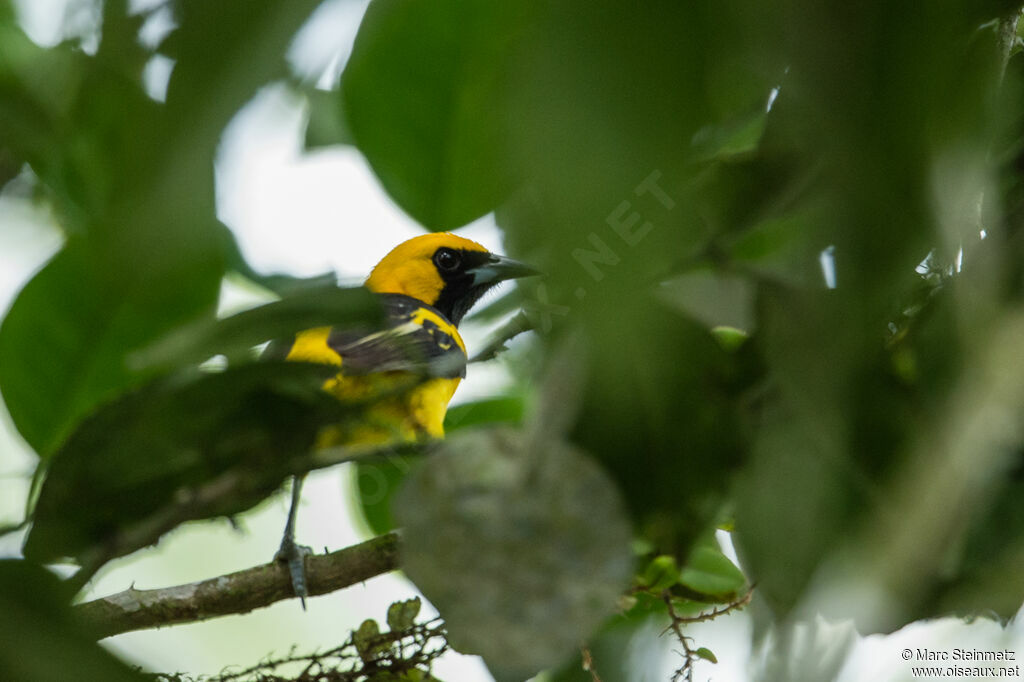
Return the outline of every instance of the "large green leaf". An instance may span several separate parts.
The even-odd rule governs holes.
[[[0,19],[0,147],[10,150],[14,157],[31,163],[36,170],[54,168],[60,164],[60,155],[67,151],[55,143],[61,136],[62,119],[68,116],[84,75],[87,64],[85,56],[66,45],[45,49],[33,43],[15,23],[12,19]]]
[[[332,284],[324,286],[311,285],[298,290],[282,299],[253,308],[222,319],[204,319],[180,327],[166,337],[130,357],[130,364],[136,368],[179,367],[204,361],[215,355],[222,355],[230,359],[251,357],[254,347],[266,341],[291,339],[297,331],[318,327],[335,326],[350,330],[364,329],[368,332],[383,328],[383,310],[377,297],[363,287],[343,289]]]
[[[321,426],[342,422],[347,409],[320,387],[335,368],[288,362],[268,362],[248,365],[216,373],[184,373],[156,381],[98,410],[74,432],[51,461],[33,516],[33,525],[24,546],[25,556],[44,562],[64,556],[79,557],[99,546],[107,559],[122,555],[156,541],[162,533],[185,521],[244,511],[274,491],[295,468],[295,459],[309,453]],[[199,494],[203,485],[216,479],[228,486],[228,495]],[[234,482],[225,483],[227,472],[233,472]],[[128,541],[135,534],[140,543]]]
[[[426,3],[415,0],[374,0],[367,10],[341,82],[344,111],[351,133],[386,190],[404,210],[430,230],[457,228],[493,210],[515,185],[515,177],[507,160],[507,112],[502,104],[506,96],[507,56],[527,5],[476,0],[448,0]]]
[[[186,141],[200,135],[202,150],[212,158],[214,148],[223,128],[238,110],[264,83],[287,75],[283,55],[295,34],[321,0],[299,0],[283,3],[272,0],[229,0],[213,3],[202,0],[183,0],[178,3],[180,26],[173,35],[175,66],[167,94],[168,117],[175,137]]]
[[[205,302],[209,307],[215,300],[219,270],[215,264],[195,263],[177,286],[177,299],[161,307],[162,298],[152,289],[133,287],[104,271],[94,259],[97,254],[80,239],[70,243],[25,286],[0,326],[0,388],[17,429],[40,455],[48,457],[66,436],[70,428],[96,405],[144,378],[127,368],[125,354],[157,338],[197,312],[197,306]]]
[[[608,470],[624,494],[636,525],[661,552],[676,555],[681,564],[690,551],[690,545],[714,523],[736,468],[742,464],[746,443],[737,402],[747,384],[758,376],[747,368],[745,348],[730,353],[724,350],[705,327],[682,316],[656,298],[638,294],[627,301],[624,297],[597,303],[578,318],[589,338],[585,380],[579,394],[580,411],[572,432],[573,440],[594,454]]]

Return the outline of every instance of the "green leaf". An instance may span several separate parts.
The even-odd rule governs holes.
[[[747,585],[746,577],[717,547],[709,544],[699,544],[691,553],[681,571],[679,581],[683,586],[701,595],[720,601],[731,599]]]
[[[918,614],[927,617],[936,617],[948,613],[994,613],[1008,622],[1021,607],[1021,597],[1024,593],[1024,578],[1019,568],[1024,557],[1024,454],[1017,454],[1016,469],[999,479],[988,498],[992,502],[968,533],[963,544],[954,551],[939,588],[930,594]]]
[[[50,682],[71,678],[84,682],[141,682],[151,678],[131,668],[97,643],[93,634],[83,629],[67,606],[71,596],[66,587],[53,574],[29,562],[16,560],[0,560],[0,638],[5,643],[0,649],[0,679],[24,682]]]
[[[311,451],[321,426],[339,423],[359,410],[345,407],[320,387],[337,368],[290,362],[265,362],[230,369],[217,373],[187,373],[158,380],[105,406],[82,423],[52,459],[35,508],[32,527],[24,548],[25,555],[43,562],[66,556],[80,558],[98,547],[119,557],[157,540],[160,535],[185,521],[237,513],[246,510],[276,490],[294,467],[296,459]],[[192,497],[203,485],[216,479],[230,483],[225,493],[201,499]],[[148,530],[134,544],[125,544],[124,532],[141,528]],[[177,511],[168,517],[167,509],[174,506]]]
[[[594,682],[594,673],[603,682],[635,682],[638,678],[637,661],[665,661],[667,638],[652,637],[650,633],[664,630],[665,617],[663,601],[656,600],[650,610],[640,609],[609,619],[596,634],[587,640],[586,647],[590,654],[591,671],[585,668],[580,656],[575,657],[560,668],[546,673],[551,682]]]
[[[202,0],[182,0],[178,5],[180,26],[173,35],[176,64],[167,91],[168,115],[177,137],[198,136],[210,157],[224,127],[260,86],[286,74],[284,55],[295,34],[319,4],[319,0],[298,0],[282,3],[271,0],[222,0],[213,4]]]
[[[617,490],[601,469],[581,451],[562,442],[526,443],[521,432],[502,427],[488,430],[464,431],[450,438],[405,483],[394,500],[396,515],[403,528],[403,566],[410,578],[445,618],[450,644],[460,652],[481,654],[496,679],[523,678],[568,659],[614,609],[632,574],[631,532]]]
[[[0,21],[0,146],[11,150],[14,156],[31,162],[37,169],[56,166],[61,150],[53,148],[61,122],[68,116],[84,74],[86,64],[84,55],[75,52],[67,45],[44,49],[33,43],[14,22]]]
[[[724,352],[705,327],[677,313],[659,298],[638,292],[631,296],[619,292],[581,312],[580,329],[589,342],[586,364],[585,383],[577,394],[579,416],[571,430],[573,440],[595,456],[609,472],[626,497],[635,525],[660,553],[686,557],[692,543],[713,523],[744,451],[746,434],[740,426],[736,398],[747,378],[741,354]]]
[[[716,326],[711,329],[712,335],[722,348],[727,351],[734,351],[744,344],[749,337],[749,334],[743,330],[727,326]]]
[[[710,125],[700,129],[694,137],[693,144],[701,160],[726,159],[730,157],[754,152],[758,147],[765,128],[766,113],[763,109],[754,113],[738,117],[734,120],[720,125]]]
[[[694,651],[694,654],[699,657],[712,663],[716,663],[718,662],[717,658],[713,652],[709,649],[705,647],[701,647]]]
[[[387,621],[389,629],[393,632],[401,632],[407,630],[412,627],[421,609],[422,603],[419,596],[408,600],[392,603],[389,607],[387,613]]]
[[[178,283],[176,301],[160,306],[163,292],[132,287],[105,272],[87,245],[79,241],[70,243],[23,288],[0,326],[0,387],[15,425],[28,443],[43,457],[49,456],[60,444],[74,425],[99,403],[140,382],[145,376],[126,367],[126,354],[168,332],[186,316],[195,318],[197,305],[205,300],[212,306],[217,290],[218,267],[200,262],[193,265],[193,276]]]
[[[369,5],[341,81],[341,95],[350,131],[386,190],[405,211],[430,230],[442,230],[461,226],[493,210],[515,186],[506,158],[508,121],[502,106],[507,57],[526,5],[475,0],[442,0],[426,3],[415,0],[377,0]]]
[[[638,585],[654,592],[659,592],[669,589],[680,581],[680,573],[675,557],[668,555],[661,555],[654,558],[637,578]]]
[[[522,421],[525,408],[523,396],[518,395],[508,395],[500,397],[487,399],[459,404],[449,409],[445,419],[445,432],[453,432],[460,429],[489,424],[516,424]]]
[[[374,656],[381,649],[380,636],[380,628],[377,622],[372,619],[366,619],[360,625],[358,629],[353,632],[353,642],[356,648],[357,652],[364,662],[372,660]]]
[[[359,287],[345,289],[329,285],[299,290],[281,300],[262,305],[225,318],[214,320],[206,319],[180,327],[153,345],[131,355],[131,367],[148,370],[187,366],[220,354],[231,358],[248,355],[253,347],[268,340],[290,339],[297,331],[318,327],[335,325],[348,329],[379,329],[383,323],[383,311],[378,298],[366,289]]]
[[[394,495],[413,467],[416,458],[409,456],[391,456],[380,460],[360,462],[356,463],[356,490],[363,517],[371,531],[377,536],[398,528],[392,512],[392,503]]]

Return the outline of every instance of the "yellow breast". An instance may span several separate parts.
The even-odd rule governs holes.
[[[443,424],[448,405],[460,382],[459,378],[439,378],[425,379],[413,373],[401,371],[389,371],[349,376],[339,373],[325,382],[324,389],[345,403],[370,405],[350,425],[339,425],[325,430],[318,440],[318,447],[345,445],[414,442],[427,438],[441,438],[444,434]],[[343,358],[328,345],[329,328],[316,328],[298,334],[287,356],[287,360],[343,365]],[[453,336],[460,348],[464,349],[461,338]]]

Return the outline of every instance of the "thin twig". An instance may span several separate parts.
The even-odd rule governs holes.
[[[591,651],[586,645],[581,647],[582,669],[590,674],[592,682],[602,682],[595,668]]]
[[[434,679],[430,675],[433,662],[449,650],[445,624],[439,617],[396,631],[387,631],[368,636],[355,631],[340,645],[327,650],[316,650],[310,653],[297,653],[297,647],[292,647],[286,655],[277,658],[269,656],[252,666],[239,670],[227,670],[215,675],[190,676],[177,673],[145,674],[158,682],[239,682],[243,680],[266,682],[363,682],[380,679]],[[305,664],[297,675],[290,671],[279,673],[278,669],[291,667],[295,664]]]
[[[682,623],[688,624],[693,623],[707,622],[749,605],[753,595],[753,588],[738,599],[723,606],[689,617],[681,616],[677,619]]]
[[[683,634],[681,625],[682,623],[681,618],[676,612],[673,604],[671,595],[666,591],[663,595],[663,600],[667,607],[670,618],[670,624],[667,628],[672,630],[683,649],[683,654],[684,661],[681,667],[674,672],[673,678],[673,682],[683,678],[686,682],[693,682],[693,666],[695,655],[689,644],[688,638]]]
[[[736,610],[742,609],[750,603],[753,593],[753,585],[743,595],[723,606],[692,616],[682,616],[676,610],[670,592],[666,591],[660,596],[666,605],[670,621],[669,625],[661,632],[662,636],[668,632],[672,632],[683,648],[683,664],[675,670],[672,678],[674,682],[682,679],[686,682],[693,682],[693,674],[694,662],[698,656],[695,650],[690,646],[690,641],[683,632],[683,626],[689,624],[707,622]]]
[[[496,358],[498,354],[506,350],[506,343],[520,334],[533,329],[533,325],[524,313],[520,311],[495,332],[489,343],[468,361],[472,363],[487,361]]]

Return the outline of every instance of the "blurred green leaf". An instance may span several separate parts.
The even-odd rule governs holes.
[[[731,157],[756,151],[764,131],[766,113],[763,109],[755,113],[741,117],[729,123],[702,128],[694,136],[693,143],[699,158],[704,161]]]
[[[387,621],[389,629],[393,632],[400,632],[409,629],[414,623],[421,609],[421,600],[417,597],[411,599],[391,604],[388,609],[387,614]]]
[[[493,210],[516,185],[516,178],[507,162],[507,129],[511,122],[501,104],[506,90],[507,54],[529,5],[493,3],[486,0],[444,0],[428,3],[411,0],[377,0],[369,5],[341,82],[341,94],[348,127],[386,190],[405,211],[430,230],[442,230],[461,226]]]
[[[182,320],[181,313],[195,314],[188,303],[205,298],[215,300],[217,271],[196,263],[197,275],[178,283],[177,293],[182,309],[156,306],[148,290],[125,287],[125,283],[98,268],[94,252],[81,240],[70,243],[25,286],[0,326],[0,389],[17,428],[37,453],[46,458],[58,447],[74,424],[101,402],[139,383],[145,376],[130,370],[125,363],[126,354],[166,333]]]
[[[714,653],[709,649],[705,647],[700,647],[694,651],[694,654],[699,657],[712,663],[717,663],[718,660]]]
[[[765,279],[801,287],[816,288],[824,286],[825,282],[818,256],[829,244],[827,238],[815,234],[815,226],[826,217],[813,209],[800,213],[791,213],[758,221],[747,229],[730,236],[728,248],[731,256],[742,267],[749,268],[753,274]]]
[[[734,351],[744,344],[750,336],[743,330],[727,326],[716,326],[710,330],[716,341],[727,351]]]
[[[453,432],[460,429],[489,424],[517,424],[523,419],[525,407],[523,396],[514,394],[458,404],[448,410],[445,419],[445,432]]]
[[[360,657],[366,662],[373,660],[374,655],[379,651],[381,645],[379,641],[380,631],[378,623],[372,619],[366,619],[360,625],[358,629],[353,632],[353,642]]]
[[[981,611],[994,613],[1007,622],[1019,611],[1024,590],[1024,579],[1019,568],[1024,557],[1024,468],[1019,462],[1017,468],[1011,471],[995,492],[995,500],[983,518],[977,519],[953,562],[956,567],[953,577],[942,583],[929,598],[925,608],[929,615],[939,616],[947,613],[968,614]],[[1024,452],[1018,459],[1024,459]]]
[[[782,614],[795,605],[819,563],[842,536],[856,508],[856,487],[863,482],[850,474],[857,470],[850,462],[841,441],[842,427],[838,415],[825,409],[825,397],[803,396],[787,391],[764,406],[751,459],[741,474],[735,491],[736,513],[735,542],[760,596]],[[817,378],[823,381],[829,376],[824,367],[817,367]]]
[[[167,92],[167,110],[176,135],[199,136],[205,153],[211,157],[222,129],[237,111],[264,83],[287,75],[283,56],[294,35],[319,4],[319,0],[298,0],[282,3],[271,0],[224,0],[214,3],[197,0],[181,0],[177,3],[180,27],[173,32],[176,64]]]
[[[599,632],[587,640],[586,645],[593,668],[592,672],[586,669],[579,654],[561,667],[548,673],[552,682],[593,682],[595,673],[604,682],[634,682],[638,679],[659,679],[663,671],[663,663],[666,652],[665,643],[669,640],[656,636],[665,628],[664,603],[657,599],[652,609],[637,608],[625,614],[613,616],[604,625]]]
[[[347,329],[380,329],[383,324],[383,311],[376,296],[362,287],[343,289],[333,285],[306,288],[282,299],[217,320],[204,319],[192,324],[179,326],[173,333],[129,357],[130,366],[137,369],[181,367],[200,362],[219,354],[232,358],[243,357],[251,353],[253,347],[268,340],[290,339],[298,330],[335,325]]]
[[[638,530],[662,553],[685,558],[692,544],[714,521],[736,468],[742,463],[746,434],[741,425],[737,397],[757,375],[749,376],[742,353],[726,353],[703,326],[682,316],[655,297],[639,294],[598,303],[582,320],[589,344],[584,385],[579,392],[580,414],[572,431],[573,440],[588,450],[605,466],[624,494]]]
[[[0,191],[2,191],[8,182],[16,178],[21,171],[23,166],[23,161],[10,150],[0,146]]]
[[[379,535],[393,530],[398,527],[392,512],[392,503],[394,495],[413,467],[416,460],[412,457],[394,456],[377,461],[357,462],[356,467],[356,491],[363,518],[373,534]]]
[[[616,489],[603,472],[580,450],[559,442],[525,443],[522,433],[506,428],[463,432],[450,438],[406,481],[395,500],[396,515],[403,528],[403,566],[410,578],[446,619],[449,643],[460,652],[481,654],[496,679],[522,679],[568,658],[612,611],[631,574],[630,532]]]
[[[637,577],[637,584],[655,593],[667,590],[680,581],[680,572],[675,557],[668,555],[661,555],[654,558]]]
[[[321,426],[343,422],[347,409],[320,387],[337,368],[290,362],[263,362],[212,373],[185,373],[158,380],[101,408],[78,427],[51,460],[33,516],[33,525],[24,546],[25,556],[47,562],[62,556],[79,557],[96,547],[115,546],[115,556],[133,551],[141,546],[123,546],[125,531],[146,522],[156,529],[145,545],[183,521],[238,513],[249,508],[277,489],[294,466],[294,460],[310,452]],[[231,494],[209,500],[191,499],[199,487],[230,472],[236,477]],[[168,519],[163,516],[174,501],[193,500]]]
[[[84,55],[76,52],[67,44],[47,49],[35,45],[11,19],[0,20],[0,125],[0,146],[11,150],[17,157],[31,162],[36,169],[53,167],[59,164],[60,149],[54,148],[53,142],[61,137],[63,120],[69,115],[84,75],[87,62]]]
[[[0,650],[0,679],[22,682],[52,682],[71,678],[85,682],[140,682],[150,678],[133,669],[96,643],[95,638],[74,619],[67,605],[72,596],[54,575],[29,562],[16,560],[0,560],[0,638],[5,644]]]

